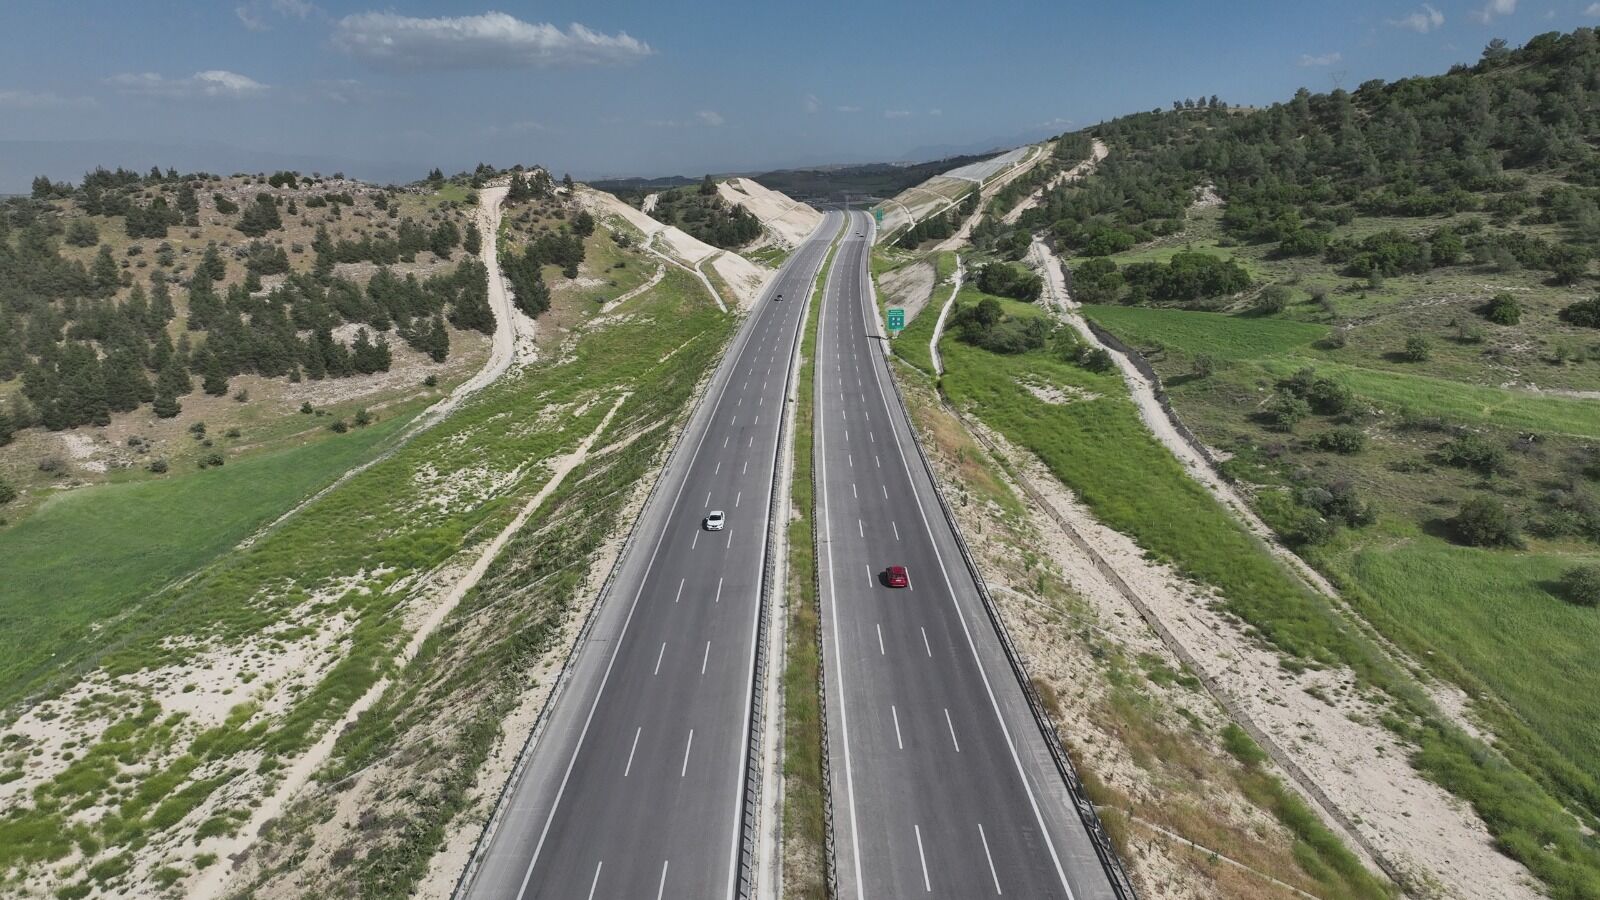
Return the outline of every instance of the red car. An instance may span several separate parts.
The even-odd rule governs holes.
[[[907,571],[904,566],[896,565],[892,565],[887,568],[885,578],[887,586],[893,588],[905,588],[909,587],[909,580]]]

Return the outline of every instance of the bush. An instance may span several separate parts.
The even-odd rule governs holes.
[[[1261,315],[1273,315],[1281,312],[1288,307],[1290,296],[1289,289],[1280,285],[1274,284],[1265,288],[1254,302],[1253,311]]]
[[[985,264],[979,271],[976,281],[980,290],[989,294],[1032,302],[1038,299],[1042,292],[1043,282],[1041,277],[1021,267],[1001,262]]]
[[[1510,512],[1496,499],[1485,497],[1472,497],[1462,503],[1456,515],[1449,520],[1450,525],[1460,539],[1468,545],[1482,547],[1520,547],[1522,543],[1519,527]]]
[[[163,458],[159,458],[152,461],[147,467],[150,472],[154,474],[165,474],[169,469],[169,464],[167,460]]]
[[[337,419],[328,426],[333,432],[341,434],[348,432],[348,426],[343,419]]]
[[[1318,449],[1342,454],[1354,454],[1364,449],[1366,436],[1361,429],[1353,427],[1337,427],[1316,436],[1314,443]]]
[[[1267,411],[1269,426],[1274,430],[1282,432],[1291,432],[1295,426],[1308,417],[1311,412],[1309,404],[1302,398],[1292,393],[1280,393],[1275,396],[1268,406]]]
[[[1576,302],[1563,309],[1560,315],[1561,319],[1571,324],[1583,327],[1600,328],[1600,296],[1589,300]]]
[[[1420,335],[1413,335],[1406,340],[1401,356],[1405,360],[1411,362],[1427,362],[1431,357],[1431,348],[1429,342]]]
[[[16,499],[18,495],[17,489],[4,478],[0,478],[0,505],[9,503]]]
[[[1600,606],[1600,566],[1591,566],[1575,567],[1564,573],[1559,582],[1559,592],[1562,597],[1573,604],[1591,608]]]
[[[200,460],[199,465],[202,469],[214,467],[220,467],[225,464],[225,460],[223,456],[220,452],[212,452],[207,454]]]
[[[1091,348],[1086,346],[1079,352],[1077,360],[1079,365],[1091,371],[1099,373],[1107,372],[1114,368],[1115,362],[1108,351],[1103,348],[1095,347]]]
[[[1442,444],[1436,453],[1441,462],[1454,467],[1471,469],[1485,475],[1511,474],[1505,449],[1476,434],[1468,434]]]
[[[1482,312],[1484,318],[1493,323],[1503,325],[1515,325],[1519,323],[1522,313],[1522,309],[1518,300],[1509,293],[1501,293],[1496,295],[1483,307]]]

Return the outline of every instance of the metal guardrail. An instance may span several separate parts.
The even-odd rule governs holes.
[[[777,441],[775,446],[772,489],[769,499],[768,524],[758,616],[756,660],[748,738],[745,796],[742,810],[738,897],[742,900],[754,900],[757,887],[757,875],[754,863],[759,835],[759,815],[763,766],[761,749],[763,733],[765,686],[768,662],[766,646],[770,623],[770,606],[776,582],[776,544],[787,525],[780,520],[780,485],[785,473],[779,462],[784,458],[786,443],[790,438],[789,417],[786,413],[779,416]],[[800,322],[791,346],[791,362],[785,378],[785,402],[795,387],[798,357],[806,328],[813,290],[807,290],[800,314]],[[823,252],[807,282],[813,286],[828,255]]]
[[[1021,656],[1001,616],[979,568],[966,542],[913,423],[892,366],[888,365],[890,348],[884,343],[885,366],[919,458],[931,482],[943,516],[950,529],[965,564],[973,578],[986,613],[1000,640],[1011,668],[1023,692],[1036,724],[1043,736],[1058,771],[1072,795],[1077,812],[1092,840],[1096,853],[1116,895],[1121,900],[1136,900],[1137,896],[1092,802],[1087,795],[1080,777],[1065,750],[1060,736],[1038,696]]]

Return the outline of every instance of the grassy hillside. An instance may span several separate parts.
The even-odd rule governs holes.
[[[1221,454],[1268,524],[1337,582],[1373,626],[1478,698],[1474,710],[1493,729],[1508,760],[1586,823],[1600,818],[1600,708],[1589,662],[1600,649],[1600,610],[1595,609],[1600,541],[1600,339],[1594,247],[1600,236],[1600,42],[1587,30],[1539,36],[1518,50],[1492,44],[1478,64],[1439,76],[1312,95],[1248,113],[1218,104],[1124,117],[1091,129],[1112,151],[1096,176],[1049,193],[1018,229],[1044,233],[1066,257],[1074,292],[1090,317],[1150,359],[1184,422]],[[1558,897],[1600,896],[1600,851],[1591,839],[1558,833],[1546,802],[1526,788],[1506,794],[1426,749],[1418,760],[1433,777],[1472,800],[1508,850],[1538,871]],[[1541,859],[1524,827],[1539,830],[1564,863]],[[988,245],[998,255],[1008,250],[1003,229]],[[974,388],[946,377],[953,396]],[[1086,497],[1116,519],[1086,482]],[[1071,434],[1098,434],[1083,422]]]

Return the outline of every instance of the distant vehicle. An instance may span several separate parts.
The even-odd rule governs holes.
[[[900,565],[892,565],[887,568],[885,575],[885,580],[888,587],[895,588],[905,588],[909,587],[909,580],[907,571],[905,567]]]
[[[712,510],[705,518],[703,523],[706,530],[711,531],[718,531],[723,530],[725,523],[725,513],[720,510]]]
[[[774,299],[776,301],[782,301],[784,298],[782,292],[776,292]]]
[[[859,230],[856,232],[857,236],[862,236],[863,232]]]

